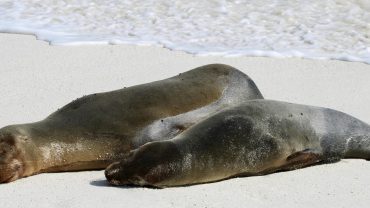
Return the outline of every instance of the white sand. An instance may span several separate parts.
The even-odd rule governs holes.
[[[97,92],[107,91],[166,78],[198,66],[210,63],[223,63],[232,65],[252,77],[266,98],[333,108],[350,114],[370,124],[370,65],[350,62],[295,59],[280,59],[245,57],[233,58],[215,57],[198,57],[157,47],[141,47],[121,45],[97,46],[50,46],[44,42],[35,40],[34,36],[20,35],[0,34],[0,127],[9,124],[31,122],[42,119],[60,107],[80,96]],[[362,160],[344,160],[335,164],[323,165],[287,172],[258,177],[238,178],[216,183],[177,188],[170,188],[161,190],[144,188],[119,188],[106,186],[103,171],[98,171],[67,173],[43,174],[19,180],[13,183],[0,185],[0,207],[150,207],[319,207],[369,207],[370,199],[370,162]]]

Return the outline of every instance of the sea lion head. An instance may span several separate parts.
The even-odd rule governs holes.
[[[39,171],[40,158],[38,154],[38,148],[35,146],[33,137],[28,132],[28,128],[22,128],[27,126],[25,125],[10,125],[12,126],[7,126],[0,129],[0,183],[4,183],[11,182],[20,178],[32,175]]]
[[[164,142],[151,142],[135,150],[131,151],[127,158],[125,160],[111,164],[105,171],[105,175],[109,183],[113,185],[131,185],[148,186],[159,187],[158,184],[165,179],[170,179],[172,175],[173,177],[180,168],[175,168],[179,165],[180,157],[179,152],[175,144],[170,141]]]
[[[3,183],[10,182],[22,177],[24,173],[25,168],[24,159],[21,149],[19,147],[19,143],[16,136],[9,134],[1,134],[0,132],[0,183]]]

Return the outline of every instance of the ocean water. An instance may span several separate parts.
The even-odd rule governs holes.
[[[321,59],[335,59],[370,63],[370,0],[229,0],[189,0],[183,1],[147,0],[0,0],[0,32],[35,34],[38,39],[47,41],[54,45],[95,44],[121,44],[158,45],[174,50],[179,50],[198,55],[251,56],[298,57]]]

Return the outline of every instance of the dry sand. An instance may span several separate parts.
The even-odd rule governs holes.
[[[107,91],[166,78],[204,64],[215,63],[229,64],[241,70],[253,78],[266,99],[272,99],[333,108],[350,114],[370,124],[370,65],[360,63],[337,61],[297,59],[277,59],[258,57],[201,57],[157,47],[117,45],[49,46],[46,42],[38,41],[31,35],[0,34],[0,127],[10,124],[30,122],[40,120],[77,97],[97,92]],[[133,188],[124,187],[120,188],[108,186],[105,181],[103,171],[95,171],[68,173],[42,174],[19,180],[13,183],[0,185],[0,207],[161,207],[370,207],[370,162],[362,160],[344,160],[334,164],[316,166],[298,170],[257,177],[238,178],[215,183],[187,187],[163,189]]]

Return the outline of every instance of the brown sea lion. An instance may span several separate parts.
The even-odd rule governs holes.
[[[263,98],[253,81],[249,77],[233,67],[219,64],[213,64],[200,67],[168,79],[109,92],[95,94],[82,97],[70,103],[41,121],[33,123],[8,126],[0,129],[0,182],[10,182],[22,177],[44,172],[104,169],[111,163],[120,159],[129,151],[151,141],[170,139],[194,124],[210,115],[226,107],[236,105],[251,99]]]
[[[370,159],[370,126],[362,121],[341,112],[325,108],[315,107],[268,100],[252,100],[238,106],[231,107],[219,112],[196,124],[172,139],[165,141],[156,141],[148,143],[135,150],[123,161],[114,163],[107,168],[105,172],[107,178],[110,183],[116,185],[122,185],[131,184],[143,186],[168,187],[211,182],[239,176],[261,175],[279,171],[296,169],[321,162],[333,162],[345,158],[357,158]]]

